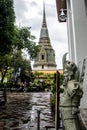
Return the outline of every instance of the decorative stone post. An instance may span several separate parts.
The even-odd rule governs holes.
[[[85,59],[83,63],[82,73],[80,75],[80,71],[79,73],[77,66],[75,65],[76,64],[70,61],[66,61],[66,53],[63,58],[63,63],[64,75],[64,79],[63,83],[64,91],[62,95],[61,94],[60,103],[60,109],[62,121],[64,130],[81,130],[80,123],[78,117],[79,109],[80,101],[82,97],[83,93],[82,85],[84,77],[85,63]]]

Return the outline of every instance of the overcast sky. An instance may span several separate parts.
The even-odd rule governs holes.
[[[49,33],[49,35],[53,49],[55,50],[55,55],[57,66],[58,69],[62,69],[62,57],[64,53],[68,52],[68,48],[67,31],[67,23],[59,23],[58,21],[56,7],[56,0],[45,0],[45,7],[46,17],[47,25]],[[31,34],[36,36],[36,41],[37,43],[40,36],[40,32],[42,24],[43,14],[43,0],[14,0],[14,6],[16,18],[16,25],[20,26],[24,26],[31,27]]]

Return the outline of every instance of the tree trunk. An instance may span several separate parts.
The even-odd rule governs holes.
[[[7,72],[7,66],[3,72],[1,69],[1,83],[3,83],[5,77]]]

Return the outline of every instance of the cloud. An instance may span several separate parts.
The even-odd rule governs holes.
[[[14,0],[14,6],[16,18],[16,22],[18,25],[22,23],[23,23],[24,20],[26,15],[25,15],[28,10],[27,5],[26,1],[25,3],[24,0]]]
[[[39,6],[38,5],[35,1],[31,1],[33,2],[30,2],[30,6],[33,7]]]
[[[24,2],[24,0],[14,0],[14,4],[15,10],[17,17],[22,17],[20,16],[24,15],[24,13],[28,11],[27,4],[28,3]]]

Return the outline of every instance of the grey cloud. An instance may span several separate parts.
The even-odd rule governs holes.
[[[22,15],[22,13],[27,11],[28,10],[26,2],[23,1],[25,0],[14,0],[14,5],[16,13],[17,11],[18,16],[19,14]]]
[[[22,21],[23,25],[28,26],[29,26],[33,29],[31,30],[38,30],[39,28],[39,31],[42,25],[42,19],[40,17],[36,16],[36,17],[31,18],[27,18],[23,19],[22,17]]]
[[[54,31],[50,32],[50,38],[51,36],[53,41],[55,41],[53,42],[58,41],[64,44],[64,43],[68,42],[67,41],[66,37],[68,36],[63,34],[65,33],[66,35],[66,32],[61,32],[61,34],[59,30],[55,31],[57,30],[52,30]]]
[[[36,2],[35,1],[31,1],[33,2],[30,2],[30,6],[34,7],[38,6]]]
[[[45,7],[46,17],[49,17],[47,16],[52,17],[54,16],[54,5],[46,4]],[[44,9],[40,9],[38,12],[38,15],[42,16],[43,10]]]
[[[46,8],[46,9],[47,14],[46,12],[48,18],[48,15],[50,17],[54,17],[54,13],[55,11],[54,5],[47,4],[45,8]]]
[[[24,18],[25,20],[25,14],[28,10],[28,8],[26,2],[23,1],[25,0],[14,0],[14,7],[15,13],[17,20],[19,23],[23,21]]]

